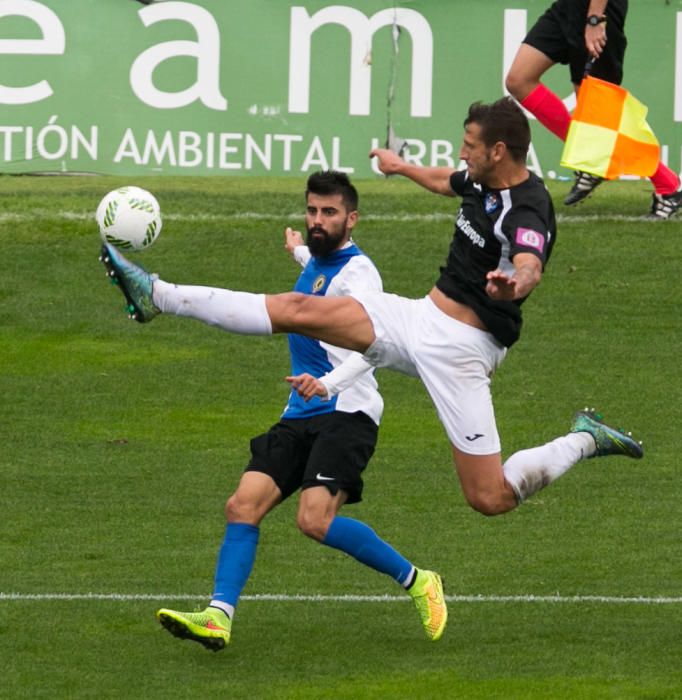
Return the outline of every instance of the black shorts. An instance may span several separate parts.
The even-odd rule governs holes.
[[[305,489],[315,486],[326,486],[334,496],[340,489],[348,493],[347,504],[361,501],[363,486],[361,475],[375,449],[379,427],[363,412],[349,413],[336,411],[304,419],[284,419],[270,428],[268,432],[251,439],[251,459],[245,470],[265,473],[273,479],[282,493],[282,501],[301,488]]]
[[[554,3],[537,21],[529,31],[523,42],[539,50],[554,62],[569,65],[572,83],[578,84],[582,81],[589,56],[585,46],[584,36],[586,11],[576,11],[575,6],[569,10],[564,7],[568,3],[560,1]],[[627,10],[627,2],[609,2],[606,9],[607,19],[607,41],[603,52],[591,68],[590,75],[615,84],[620,85],[623,77],[623,64],[627,41],[624,32],[624,21]],[[573,4],[577,0],[567,0]]]

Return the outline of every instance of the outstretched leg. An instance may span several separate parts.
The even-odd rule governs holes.
[[[486,515],[497,515],[508,511],[557,479],[575,464],[586,458],[611,455],[620,455],[638,459],[643,456],[642,444],[632,438],[631,434],[606,425],[594,410],[585,409],[576,414],[570,432],[543,445],[514,453],[502,464],[499,454],[482,456],[463,453],[453,446],[453,455],[465,498],[474,509]]]
[[[126,299],[129,317],[141,323],[149,322],[161,312],[192,318],[233,333],[253,335],[294,332],[312,337],[347,349],[363,352],[373,343],[375,338],[373,326],[363,306],[351,297],[321,297],[292,292],[275,295],[255,294],[210,287],[170,284],[159,279],[125,258],[115,247],[104,244],[100,258],[113,282],[118,285]]]

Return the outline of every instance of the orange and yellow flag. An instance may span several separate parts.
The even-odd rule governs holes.
[[[623,175],[651,176],[658,166],[660,154],[659,143],[645,119],[649,109],[636,99],[623,87],[589,76],[582,81],[579,91],[577,105],[573,113],[561,159],[562,166],[610,179]]]

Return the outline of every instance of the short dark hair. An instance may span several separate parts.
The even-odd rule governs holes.
[[[486,146],[490,149],[497,141],[505,144],[513,160],[525,163],[531,139],[530,125],[523,111],[511,97],[504,97],[491,104],[485,104],[481,102],[475,102],[469,108],[468,114],[464,122],[465,127],[471,123],[477,123],[481,128],[481,137]]]
[[[348,212],[357,211],[359,198],[356,188],[352,184],[346,174],[342,172],[331,170],[316,172],[310,175],[307,181],[307,185],[305,195],[307,199],[309,193],[322,196],[341,194],[344,205]]]

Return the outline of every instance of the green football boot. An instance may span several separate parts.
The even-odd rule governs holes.
[[[186,639],[198,642],[206,648],[215,652],[220,651],[230,642],[231,626],[231,619],[220,609],[213,607],[207,607],[204,611],[194,613],[180,612],[168,609],[161,609],[157,611],[156,616],[162,626],[175,636],[181,639]]]
[[[101,250],[100,260],[104,265],[112,282],[119,286],[127,301],[126,310],[130,319],[143,323],[151,321],[161,311],[155,305],[152,298],[153,282],[158,279],[158,275],[148,273],[142,268],[129,261],[112,245],[105,243]]]
[[[442,581],[441,576],[434,572],[423,570],[417,570],[415,581],[407,591],[413,599],[419,613],[427,637],[432,641],[436,641],[440,639],[444,631],[447,621],[447,608],[444,598]]]
[[[637,459],[643,458],[643,450],[641,442],[634,439],[631,433],[610,427],[603,422],[602,416],[593,409],[586,408],[575,415],[570,432],[588,432],[593,438],[596,444],[596,453],[592,456],[622,455]]]

